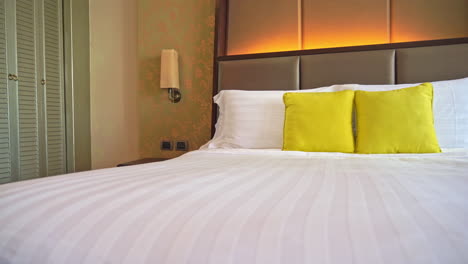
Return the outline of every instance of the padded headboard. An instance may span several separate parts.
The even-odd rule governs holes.
[[[262,58],[258,59],[243,60],[223,61],[219,62],[219,84],[220,90],[298,90],[300,86],[299,71],[299,64],[300,58],[296,56],[294,57]],[[267,89],[263,87],[269,87]]]
[[[240,55],[216,57],[214,67],[214,84],[213,95],[222,90],[292,90],[309,89],[336,84],[391,84],[412,83],[454,79],[468,77],[468,38],[399,43],[352,47],[321,49],[259,54]],[[213,107],[212,124],[212,134],[213,136],[217,115],[217,107]]]
[[[306,55],[283,56],[264,58],[250,58],[246,56],[232,56],[226,60],[220,59],[218,63],[218,76],[217,83],[218,91],[231,89],[244,90],[288,90],[307,89],[336,84],[356,83],[361,84],[394,84],[444,80],[468,77],[468,37],[466,43],[445,45],[404,48],[385,48],[384,44],[380,50],[344,51],[340,49],[335,53],[331,48],[325,53]]]

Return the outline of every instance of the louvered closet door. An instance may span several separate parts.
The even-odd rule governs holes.
[[[9,111],[8,82],[7,54],[6,23],[6,11],[5,0],[0,0],[0,183],[8,182],[11,181],[12,174],[11,161],[11,151],[9,125]]]
[[[65,116],[63,73],[62,6],[62,0],[0,0],[0,183],[66,173]],[[9,73],[17,77],[9,79]]]
[[[19,180],[32,179],[40,176],[39,123],[39,113],[40,109],[39,105],[40,99],[38,96],[38,90],[37,75],[38,69],[36,45],[37,38],[36,27],[36,13],[35,11],[36,5],[34,0],[16,0],[16,33],[17,35],[16,42],[18,82],[17,86],[18,92],[18,122],[19,126],[18,130],[19,140]]]
[[[46,116],[46,126],[47,164],[48,176],[66,173],[65,123],[64,108],[63,68],[62,31],[62,0],[43,0],[43,10],[44,36],[45,76]]]

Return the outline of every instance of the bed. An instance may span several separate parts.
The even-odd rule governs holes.
[[[173,160],[130,167],[100,170],[5,185],[0,187],[1,228],[0,235],[0,263],[468,263],[468,227],[468,158],[466,150],[454,150],[440,154],[410,155],[389,155],[364,157],[354,154],[330,154],[237,149],[233,150],[205,150],[195,151]]]
[[[468,263],[468,147],[444,148],[441,153],[415,154],[358,154],[282,151],[278,149],[215,148],[208,146],[168,161],[126,167],[105,169],[0,185],[0,263],[171,263],[270,263]],[[249,90],[300,90],[338,83],[387,84],[445,80],[468,77],[468,39],[464,43],[419,47],[389,48],[383,45],[381,50],[343,52],[301,55],[282,54],[269,58],[250,58],[246,57],[222,58],[218,61],[216,92],[242,88]],[[431,61],[434,67],[425,66]],[[331,67],[336,74],[330,74]]]

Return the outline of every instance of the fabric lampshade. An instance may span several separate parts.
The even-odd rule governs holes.
[[[179,88],[179,75],[178,58],[178,54],[176,50],[172,49],[163,49],[161,55],[161,69],[160,84],[160,88]]]

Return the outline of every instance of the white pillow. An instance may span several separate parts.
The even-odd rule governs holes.
[[[201,148],[238,148],[261,149],[281,149],[283,142],[283,135],[284,113],[285,109],[283,101],[283,94],[287,92],[330,92],[348,89],[353,89],[351,85],[334,85],[332,86],[305,90],[283,91],[252,91],[230,90],[222,91],[214,97],[214,101],[219,107],[218,119],[215,127],[216,131],[213,139]]]
[[[334,92],[348,89],[370,91],[387,91],[411,87],[419,84],[415,84],[379,85],[359,85],[355,84],[341,85],[336,85],[314,89],[289,91],[246,91],[234,90],[222,91],[214,97],[215,102],[219,107],[219,112],[214,138],[201,148],[252,148],[275,149],[282,148],[284,113],[284,106],[282,97],[285,92]],[[434,90],[434,101],[433,106],[435,129],[441,148],[468,148],[468,78],[433,82]]]
[[[468,147],[468,78],[463,78],[461,79],[432,82],[434,89],[433,105],[434,121],[435,128],[440,147],[443,148],[464,148]],[[381,85],[360,85],[354,86],[356,90],[375,91],[387,91],[410,87],[420,84]]]

